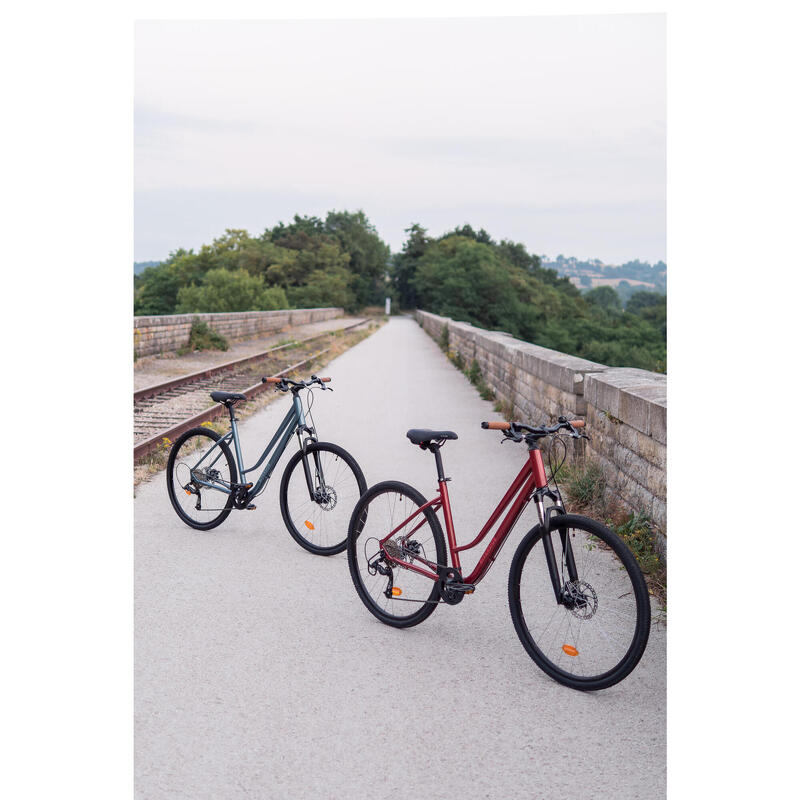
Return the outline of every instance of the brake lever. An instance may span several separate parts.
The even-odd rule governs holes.
[[[573,428],[571,428],[572,432],[570,434],[571,438],[584,438],[588,440],[591,440],[587,434],[579,432]]]

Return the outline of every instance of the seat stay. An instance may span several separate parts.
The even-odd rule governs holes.
[[[228,444],[233,435],[229,432],[218,440],[206,451],[200,457],[191,468],[193,470],[197,469],[203,462],[207,458],[216,450],[217,453],[213,460],[207,467],[209,468],[213,467],[224,454],[222,448],[218,446],[222,443]]]
[[[232,433],[230,431],[215,442],[213,446],[203,453],[190,469],[190,472],[193,476],[192,480],[203,487],[224,493],[229,495],[231,492],[231,483],[220,478],[218,483],[223,485],[216,485],[196,478],[193,474],[214,451],[217,451],[212,461],[204,466],[204,469],[211,469],[223,457],[224,453],[222,449],[219,445],[223,443],[228,444],[232,438]]]
[[[385,537],[379,541],[379,547],[385,558],[391,563],[405,569],[409,569],[435,581],[439,578],[438,574],[418,566],[410,562],[401,561],[395,558],[383,549],[383,544],[426,509],[433,508],[435,513],[442,504],[442,499],[439,494],[416,510],[396,527]],[[423,519],[410,531],[401,538],[404,543],[415,532],[423,527],[427,522],[423,515]],[[425,561],[426,564],[430,562]]]
[[[409,538],[426,524],[427,520],[423,519],[409,532],[402,537],[401,541],[404,545]],[[424,507],[431,507],[435,514],[442,505],[438,499],[429,503]]]
[[[421,506],[383,538],[378,542],[381,546],[419,514],[426,509],[435,506],[441,505],[442,501],[441,497],[438,495]],[[424,519],[408,534],[402,538],[405,539],[425,524]]]

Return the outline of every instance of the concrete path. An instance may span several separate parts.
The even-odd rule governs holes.
[[[235,512],[215,532],[199,533],[181,524],[168,503],[163,472],[137,490],[135,505],[135,618],[136,797],[151,800],[186,798],[398,798],[585,798],[618,800],[665,797],[666,724],[665,631],[654,626],[646,653],[636,670],[621,684],[599,693],[583,694],[558,685],[537,668],[518,641],[508,610],[506,588],[510,559],[523,533],[535,523],[535,511],[530,507],[477,592],[456,607],[442,606],[424,623],[407,631],[387,628],[370,615],[355,593],[344,555],[321,559],[299,548],[286,532],[277,506],[281,464],[254,512]],[[328,365],[335,393],[317,393],[314,412],[321,439],[340,443],[359,460],[369,485],[390,478],[405,480],[429,495],[436,488],[433,458],[406,441],[408,427],[450,428],[461,437],[443,449],[459,539],[471,540],[518,470],[525,452],[479,427],[480,420],[499,418],[412,319],[396,319]],[[274,403],[242,425],[243,449],[250,464],[286,411],[287,401]]]

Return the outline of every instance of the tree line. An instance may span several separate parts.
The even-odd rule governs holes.
[[[363,306],[382,302],[390,251],[362,211],[353,213],[330,211],[324,220],[313,216],[296,216],[291,224],[280,223],[254,238],[246,230],[228,229],[210,245],[203,245],[198,251],[179,249],[160,265],[146,269],[134,280],[134,314],[140,315],[276,309],[294,307],[341,306],[351,312]]]
[[[465,225],[434,238],[418,223],[407,228],[402,251],[393,255],[363,212],[331,211],[324,218],[296,215],[290,224],[279,223],[255,238],[243,230],[231,230],[198,251],[176,250],[167,260],[134,276],[134,313],[138,315],[274,309],[294,307],[340,306],[351,312],[393,298],[394,306],[409,309],[417,307],[488,329],[502,330],[524,340],[611,366],[631,366],[666,372],[666,296],[652,292],[632,292],[624,308],[617,292],[605,285],[583,294],[556,270],[543,267],[539,256],[529,253],[523,244],[507,240],[496,241],[484,230]]]
[[[524,245],[506,240],[496,242],[482,229],[476,232],[468,225],[432,239],[420,225],[411,225],[402,252],[393,259],[393,279],[402,307],[417,307],[488,329],[503,330],[523,340],[611,366],[629,366],[662,372],[666,372],[666,296],[655,292],[634,292],[624,309],[618,294],[610,286],[599,287],[583,294],[565,277],[560,277],[556,270],[542,267],[540,258],[527,252]]]

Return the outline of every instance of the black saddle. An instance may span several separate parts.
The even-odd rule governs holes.
[[[247,400],[246,395],[239,393],[234,393],[222,391],[214,391],[210,393],[212,400],[226,404]]]
[[[457,433],[450,431],[442,431],[426,429],[411,429],[406,434],[408,439],[413,443],[417,445],[428,444],[432,441],[445,440],[454,440],[458,439]]]

